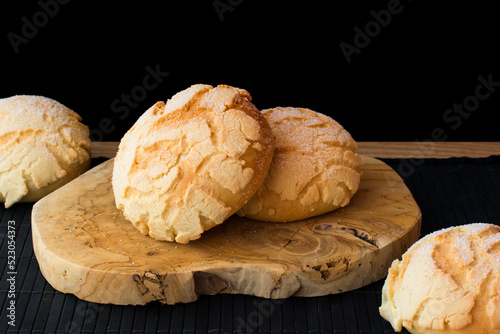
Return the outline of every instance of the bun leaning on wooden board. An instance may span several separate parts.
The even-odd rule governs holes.
[[[143,114],[121,140],[115,161],[112,182],[117,207],[143,234],[147,234],[156,239],[185,243],[198,238],[205,231],[219,224],[242,207],[261,186],[271,163],[273,152],[272,132],[264,116],[251,102],[251,95],[245,90],[223,85],[214,87],[207,85],[194,85],[176,94],[166,103],[158,102]]]
[[[327,116],[309,109],[288,107],[268,109],[262,111],[269,123],[273,132],[275,144],[275,150],[271,167],[262,187],[238,213],[238,215],[257,220],[276,222],[286,222],[304,219],[332,211],[349,203],[351,198],[357,191],[361,176],[359,169],[361,162],[360,156],[356,154],[357,144],[350,135],[338,122]]]

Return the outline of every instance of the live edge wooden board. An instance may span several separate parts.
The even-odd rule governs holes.
[[[202,234],[201,238],[186,244],[157,241],[141,233],[115,208],[111,182],[113,159],[98,166],[36,203],[32,215],[32,230],[34,249],[42,274],[55,289],[91,302],[136,305],[156,301],[169,304],[193,302],[202,294],[212,295],[219,293],[246,294],[269,298],[285,298],[291,296],[318,296],[346,291],[358,288],[385,277],[390,264],[420,237],[421,213],[414,199],[402,180],[389,166],[376,159],[363,157],[362,180],[358,191],[348,206],[315,218],[289,223],[263,223],[234,216],[222,224]]]

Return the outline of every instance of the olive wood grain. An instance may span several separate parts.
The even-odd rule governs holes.
[[[290,223],[263,223],[233,216],[222,224],[204,233],[198,240],[185,244],[158,241],[142,234],[115,208],[111,182],[113,159],[103,163],[36,203],[32,215],[32,232],[35,253],[44,276],[55,289],[91,302],[136,305],[156,301],[169,304],[192,302],[202,294],[212,295],[219,293],[246,294],[270,298],[285,298],[291,296],[316,296],[337,293],[358,288],[385,277],[390,264],[419,238],[421,215],[419,208],[403,181],[389,166],[374,158],[363,157],[362,180],[358,191],[348,206],[318,217]]]

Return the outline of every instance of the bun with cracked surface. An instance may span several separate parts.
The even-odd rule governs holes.
[[[404,327],[411,333],[458,333],[471,334],[486,333],[491,334],[500,333],[500,227],[492,224],[482,224],[478,223],[452,227],[432,233],[419,240],[403,254],[401,261],[395,260],[392,264],[382,290],[382,304],[379,311],[382,317],[391,323],[392,327],[398,332]]]
[[[360,156],[354,152],[358,146],[351,136],[338,122],[327,116],[309,109],[288,107],[268,109],[262,111],[269,123],[273,132],[275,141],[275,150],[271,167],[262,187],[238,213],[238,215],[262,221],[283,222],[294,221],[304,219],[331,211],[348,204],[358,188],[360,180],[359,168],[361,161]]]
[[[81,117],[76,113],[55,100],[40,96],[19,95],[0,99],[0,154],[2,158],[0,162],[0,202],[4,202],[6,209],[17,202],[34,202],[60,187],[87,170],[90,165],[90,147],[89,128],[81,123]]]
[[[158,102],[143,114],[121,140],[115,161],[112,180],[116,204],[124,214],[143,234],[147,234],[156,239],[185,243],[198,238],[205,231],[221,223],[244,205],[260,187],[269,168],[273,153],[273,145],[271,129],[263,115],[251,102],[251,95],[245,90],[223,85],[215,87],[199,84],[175,94],[166,104]]]

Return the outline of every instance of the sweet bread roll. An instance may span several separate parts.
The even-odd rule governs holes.
[[[21,95],[0,99],[0,165],[0,202],[4,202],[6,209],[17,202],[34,202],[56,189],[60,187],[88,169],[90,165],[90,143],[88,127],[81,123],[81,118],[78,114],[56,101],[45,97]]]
[[[358,146],[349,133],[338,123],[327,116],[308,109],[287,107],[263,110],[262,112],[268,121],[274,134],[275,150],[271,167],[262,187],[258,191],[238,213],[238,215],[262,221],[285,222],[304,219],[331,211],[348,204],[358,188],[360,180],[359,168],[361,161],[360,156],[354,152]]]
[[[470,224],[441,230],[428,235],[417,242],[403,255],[401,261],[395,260],[392,264],[382,292],[382,302],[380,313],[398,333],[404,326],[410,333],[456,333],[471,334],[486,333],[491,334],[500,333],[500,227],[492,224]]]
[[[247,91],[223,85],[214,88],[208,85],[195,85],[176,94],[166,104],[158,102],[143,114],[122,139],[115,161],[112,182],[117,206],[140,231],[157,239],[185,243],[198,238],[205,231],[221,223],[240,208],[260,187],[269,168],[273,152],[272,133],[266,119],[251,102],[251,96]]]

